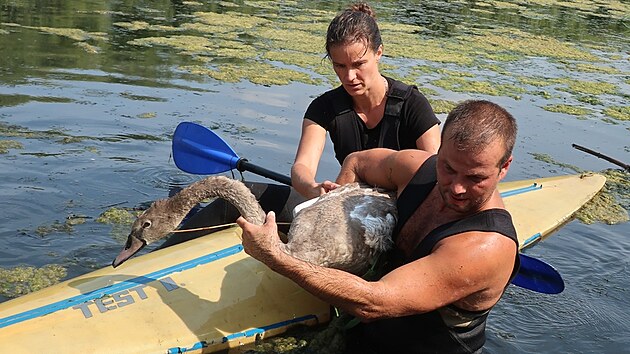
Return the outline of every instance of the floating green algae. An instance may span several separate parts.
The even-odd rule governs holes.
[[[418,87],[419,90],[423,95],[428,96],[439,96],[439,92],[431,88],[423,87]]]
[[[0,94],[0,107],[18,106],[24,104],[31,102],[56,103],[70,103],[74,100],[67,98],[62,97],[44,96],[36,96],[16,94],[10,95]]]
[[[99,217],[94,221],[101,223],[108,224],[131,225],[136,217],[133,213],[126,209],[112,207],[99,215]]]
[[[279,68],[267,63],[254,62],[247,66],[243,66],[232,64],[225,64],[216,69],[200,66],[186,66],[181,68],[195,74],[203,74],[224,82],[238,82],[242,80],[247,79],[253,83],[264,85],[286,85],[293,81],[311,84],[318,84],[322,81],[312,78],[309,74],[295,70]]]
[[[450,40],[452,41],[430,39],[426,39],[415,33],[393,32],[382,34],[383,40],[386,46],[387,55],[398,58],[405,58],[425,60],[440,63],[449,63],[467,66],[472,65],[475,61],[474,57],[470,55],[471,49],[463,44]]]
[[[11,140],[0,140],[0,154],[5,154],[9,152],[9,149],[23,149],[23,144],[17,141]]]
[[[245,351],[246,354],[271,354],[276,353],[309,354],[315,353],[322,354],[341,354],[345,352],[346,345],[344,325],[348,323],[352,318],[351,317],[342,315],[342,316],[333,318],[328,324],[315,328],[311,328],[303,326],[297,327],[280,336],[274,337],[257,342],[252,349]]]
[[[256,353],[288,353],[292,352],[297,349],[305,347],[307,345],[307,341],[303,339],[299,339],[294,337],[288,336],[283,337],[275,337],[268,340],[263,343],[257,344],[253,350],[247,352],[252,354]]]
[[[522,76],[516,76],[517,80],[526,85],[529,85],[537,87],[543,87],[553,85],[555,82],[547,78],[532,76],[534,77]]]
[[[606,18],[619,19],[627,18],[630,8],[626,3],[617,0],[597,1],[585,1],[587,0],[571,1],[543,0],[528,0],[527,3],[534,4],[546,7],[555,6],[574,9],[579,11],[584,15],[594,16]]]
[[[220,1],[219,4],[220,5],[224,7],[239,7],[239,5],[237,4],[225,1]],[[204,5],[201,3],[195,3],[198,5]]]
[[[563,104],[552,104],[541,107],[544,109],[551,112],[560,113],[564,113],[581,117],[593,113],[590,109],[579,107],[575,105]]]
[[[612,106],[606,107],[603,111],[604,114],[608,116],[617,120],[625,121],[630,120],[630,105],[625,105],[627,106]]]
[[[469,42],[470,47],[481,55],[486,57],[490,54],[501,53],[503,52],[528,56],[539,57],[538,56],[561,60],[578,60],[592,62],[599,61],[599,58],[588,52],[582,50],[573,44],[568,42],[564,42],[548,36],[532,34],[515,28],[498,28],[500,29],[479,30],[477,36],[463,36],[459,37],[461,41]]]
[[[62,279],[67,276],[67,270],[60,265],[50,264],[40,268],[30,267],[17,267],[9,269],[0,269],[0,294],[7,297],[12,298],[36,291],[58,283]]]
[[[92,54],[97,54],[100,52],[100,48],[91,44],[85,42],[89,41],[98,41],[102,42],[108,40],[107,33],[101,32],[89,32],[76,28],[65,28],[47,27],[43,26],[39,27],[33,26],[25,26],[17,24],[10,24],[12,26],[36,30],[42,32],[67,38],[77,42],[76,45],[81,48],[86,52]],[[2,25],[10,25],[5,23]]]
[[[598,73],[615,75],[622,73],[619,69],[607,66],[595,64],[583,63],[574,63],[576,64],[569,65],[567,69],[588,73]]]
[[[618,87],[614,84],[606,82],[593,82],[578,80],[568,79],[564,79],[559,81],[568,85],[565,87],[560,87],[559,90],[565,91],[573,93],[596,95],[605,94],[613,94],[618,91]]]
[[[74,28],[65,28],[43,27],[33,27],[25,26],[25,28],[31,28],[39,30],[43,32],[65,37],[77,41],[86,41],[91,39],[102,40],[107,40],[107,34],[100,32],[93,32],[91,33],[80,29]]]
[[[49,234],[54,233],[62,232],[63,233],[72,233],[74,230],[73,226],[74,224],[67,221],[63,222],[57,220],[49,225],[41,225],[36,228],[35,232],[38,236],[43,237]]]
[[[499,84],[487,81],[470,80],[460,77],[450,77],[446,78],[443,78],[432,81],[431,83],[439,87],[456,92],[469,92],[497,96],[504,96],[511,97],[515,99],[520,99],[522,94],[526,92],[525,88],[510,84]]]
[[[596,222],[602,222],[608,224],[616,224],[629,221],[628,211],[622,208],[620,204],[616,202],[614,196],[606,191],[602,191],[576,212],[575,217],[582,222],[586,224],[592,224]]]
[[[135,220],[140,211],[133,212],[126,209],[112,207],[103,212],[95,221],[99,223],[112,225],[112,229],[110,231],[110,235],[113,239],[121,242],[125,240],[129,234],[130,226]]]
[[[335,87],[338,82],[328,62],[321,60],[325,53],[324,42],[327,25],[336,12],[313,9],[304,14],[288,13],[264,2],[248,1],[241,4],[219,5],[224,8],[233,7],[234,11],[226,11],[221,13],[202,11],[192,12],[190,19],[173,27],[152,24],[144,21],[118,22],[114,25],[128,29],[184,33],[170,36],[137,38],[127,43],[152,47],[159,46],[171,48],[200,62],[198,66],[190,65],[180,68],[193,74],[209,76],[219,81],[236,82],[244,80],[263,85],[285,85],[292,82],[320,85],[325,83]],[[442,78],[435,83],[448,90],[497,96],[503,95],[518,99],[528,90],[504,81],[516,77],[512,71],[502,66],[506,62],[516,62],[528,57],[546,57],[579,71],[612,74],[616,72],[606,63],[599,65],[604,60],[570,42],[557,40],[549,36],[537,35],[513,28],[467,28],[464,23],[454,25],[451,37],[434,38],[432,29],[423,26],[378,19],[384,41],[387,61],[394,62],[406,58],[417,59],[432,63],[455,64],[465,68],[485,68],[500,74],[499,83],[483,75],[467,82],[448,82],[451,78],[473,77],[465,70],[448,70],[428,64],[429,74],[442,71]],[[529,10],[524,4],[499,1],[476,2],[476,6],[519,12]],[[584,102],[597,103],[589,95],[595,90],[611,92],[610,88],[573,85],[567,89],[573,93],[583,93],[578,99]],[[404,81],[414,81],[412,77],[405,75],[398,64],[387,68],[383,62],[380,69],[389,76]],[[554,81],[546,80],[535,83],[531,80],[525,83],[540,87],[551,85]],[[549,92],[537,90],[529,93],[549,99],[553,97]],[[269,75],[261,75],[260,71],[275,67],[277,71]]]
[[[328,62],[319,60],[325,55],[324,42],[327,25],[338,11],[311,9],[300,12],[293,10],[301,6],[296,2],[284,2],[280,5],[261,1],[229,2],[223,1],[213,5],[219,7],[216,12],[192,10],[175,25],[165,25],[162,16],[154,18],[159,24],[143,21],[115,22],[115,26],[138,32],[139,37],[145,32],[164,32],[166,36],[137,38],[127,43],[140,46],[171,48],[198,61],[199,66],[189,65],[183,68],[194,74],[209,76],[219,81],[236,82],[244,80],[263,85],[285,85],[292,82],[336,86],[338,82]],[[447,36],[436,38],[434,28],[389,19],[388,6],[384,5],[387,14],[378,19],[385,46],[385,62],[400,63],[404,58],[419,59],[418,65],[428,64],[429,75],[444,70],[441,64],[455,64],[462,68],[441,72],[443,80],[458,77],[471,77],[467,70],[488,69],[502,76],[481,73],[467,84],[438,81],[445,88],[460,92],[478,93],[496,96],[503,95],[519,100],[523,92],[549,99],[555,97],[547,90],[529,91],[511,83],[515,81],[538,87],[549,86],[555,82],[545,79],[537,82],[520,77],[505,64],[539,57],[574,71],[612,75],[625,75],[613,66],[612,55],[603,42],[599,47],[565,41],[511,27],[470,26],[465,20],[452,25]],[[610,14],[627,12],[628,6],[615,1],[599,2],[597,6],[551,1],[535,1],[542,7],[533,9],[528,3],[504,1],[483,1],[470,4],[459,3],[473,11],[475,6],[495,16],[503,13],[528,19],[556,19],[547,13],[541,13],[541,9],[571,8],[582,13],[597,13],[599,17],[617,17]],[[76,40],[78,45],[90,53],[97,53],[101,49],[85,42],[91,40],[107,40],[106,34],[69,29],[44,27],[30,27]],[[575,99],[593,105],[602,105],[593,96],[600,93],[619,94],[618,88],[604,85],[569,83],[564,90],[576,95]],[[393,78],[413,83],[414,68],[406,75],[404,65],[391,65],[390,69],[382,63],[381,70]],[[268,64],[279,71],[280,78],[259,74],[258,70],[265,70]],[[191,1],[188,6],[200,6],[199,2]],[[225,64],[233,66],[224,69]]]
[[[628,221],[628,210],[630,210],[630,173],[622,170],[609,169],[601,172],[606,178],[606,184],[597,195],[575,214],[576,218],[584,223],[589,224],[596,222],[603,222],[609,224],[614,224]],[[545,162],[552,165],[572,170],[578,173],[588,173],[576,166],[556,161],[551,156],[544,154],[530,153],[537,160]]]
[[[145,119],[149,119],[157,117],[157,112],[144,112],[146,113],[141,113],[135,116],[138,118]]]
[[[433,109],[434,113],[439,114],[448,114],[457,104],[457,102],[449,101],[450,100],[434,99],[429,99],[431,106]]]
[[[136,95],[129,92],[124,92],[119,95],[122,97],[132,100],[139,101],[160,102],[167,102],[168,100],[164,98],[151,96],[140,95]]]
[[[607,177],[606,186],[605,184],[606,189],[615,196],[616,199],[621,205],[623,209],[630,210],[630,172],[618,169],[609,169],[601,172]]]
[[[316,34],[306,31],[291,29],[281,29],[269,27],[256,28],[256,31],[251,33],[266,41],[270,41],[266,46],[277,49],[298,51],[301,52],[321,55],[325,52],[324,39],[324,34]]]
[[[242,14],[235,12],[218,13],[210,12],[195,12],[193,15],[195,20],[202,23],[212,25],[220,24],[223,27],[231,31],[250,29],[264,25],[269,23],[269,20],[259,17]]]
[[[145,30],[149,29],[150,25],[148,22],[142,21],[133,21],[131,22],[114,22],[113,25],[119,27],[134,31],[139,30]]]
[[[609,224],[614,224],[628,221],[628,210],[630,210],[630,173],[619,169],[609,169],[601,172],[607,179],[605,184],[601,191],[590,201],[586,204],[575,215],[575,217],[586,224],[590,224],[596,222],[603,222]],[[530,153],[537,160],[563,168],[569,169],[579,173],[589,173],[573,165],[559,162],[555,160],[550,156],[546,154]]]
[[[550,155],[541,153],[528,153],[533,156],[535,160],[541,161],[552,165],[555,165],[562,168],[566,168],[574,171],[578,173],[580,173],[584,172],[582,169],[574,165],[559,162],[552,158]]]
[[[630,219],[628,212],[630,209],[630,172],[617,169],[609,169],[601,172],[607,179],[604,187],[601,192],[597,195],[576,213],[576,218],[586,224],[591,224],[595,222],[602,222],[608,224],[615,224],[629,221]]]
[[[77,42],[76,45],[77,46],[82,49],[88,53],[93,54],[97,54],[101,51],[99,47],[89,44],[85,42]]]
[[[164,37],[152,37],[138,38],[130,41],[127,43],[134,45],[150,47],[157,46],[161,46],[170,47],[186,53],[211,53],[213,44],[213,42],[209,39],[197,36],[183,35],[174,35],[176,36]]]
[[[262,57],[268,60],[274,61],[278,61],[284,63],[288,65],[294,65],[305,68],[314,68],[318,66],[323,65],[329,68],[328,61],[323,61],[321,56],[309,53],[298,52],[294,51],[286,51],[272,50],[264,53]]]
[[[596,96],[592,95],[576,95],[574,98],[580,102],[585,103],[592,105],[601,105],[602,101]]]

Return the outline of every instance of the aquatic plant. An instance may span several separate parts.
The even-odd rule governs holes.
[[[606,177],[606,182],[602,190],[580,209],[576,213],[574,217],[587,225],[596,222],[601,222],[609,224],[615,224],[629,221],[628,209],[630,211],[630,172],[617,169],[609,169],[599,172]],[[590,173],[581,169],[576,166],[556,161],[549,154],[530,153],[537,160],[545,162],[549,164],[572,170],[578,173]]]
[[[145,112],[136,115],[137,118],[145,119],[149,119],[157,117],[157,113],[155,112]]]
[[[9,152],[9,149],[23,149],[23,144],[17,141],[11,140],[0,140],[0,154],[5,154]]]
[[[95,221],[100,223],[109,224],[131,225],[135,219],[135,215],[128,210],[120,208],[113,207],[108,209],[99,215],[99,216]]]
[[[0,268],[0,295],[12,298],[27,294],[47,287],[56,284],[62,279],[67,276],[67,271],[63,266],[56,264],[49,264],[39,268],[30,266],[18,267],[7,269]]]
[[[630,106],[626,105],[627,106],[612,106],[606,107],[603,111],[604,114],[612,118],[622,121],[626,121],[630,120]]]
[[[550,112],[560,113],[564,113],[581,117],[593,112],[589,109],[585,108],[574,105],[564,104],[552,104],[541,107]]]
[[[586,224],[591,224],[595,222],[602,222],[608,224],[614,224],[628,222],[630,218],[628,211],[630,208],[630,172],[617,169],[609,169],[601,172],[607,179],[603,190],[579,210],[576,214],[576,218]]]
[[[577,173],[581,173],[584,172],[582,169],[574,165],[564,163],[556,161],[553,157],[547,154],[541,153],[528,153],[534,157],[534,159],[540,161],[563,168],[569,169]]]
[[[38,236],[43,237],[50,234],[59,232],[64,233],[71,233],[74,231],[73,224],[66,222],[61,222],[57,220],[52,223],[53,224],[47,225],[41,225],[36,228],[35,232]]]
[[[433,99],[429,98],[429,100],[435,114],[448,114],[457,104],[457,102],[455,102],[447,100],[437,99]]]

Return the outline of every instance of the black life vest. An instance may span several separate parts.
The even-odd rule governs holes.
[[[336,157],[340,164],[350,153],[371,148],[382,147],[397,150],[402,150],[399,137],[400,116],[404,102],[417,87],[412,85],[407,85],[398,81],[388,81],[391,85],[391,89],[387,95],[387,99],[383,117],[380,123],[376,127],[369,131],[379,132],[378,141],[362,134],[367,129],[354,111],[352,98],[342,89],[335,92],[336,97],[332,99],[335,116],[328,128],[334,147]]]

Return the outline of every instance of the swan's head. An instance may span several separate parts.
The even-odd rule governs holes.
[[[134,222],[126,243],[123,249],[112,263],[112,267],[117,267],[137,253],[147,245],[163,238],[170,234],[179,224],[183,218],[170,210],[169,205],[167,200],[159,200],[152,204],[152,206],[140,215]]]

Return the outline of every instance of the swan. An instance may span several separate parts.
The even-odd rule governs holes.
[[[340,269],[356,274],[366,272],[379,254],[393,248],[392,233],[397,220],[397,211],[395,203],[395,194],[357,183],[349,183],[321,196],[313,203],[296,213],[287,235],[287,242],[283,244],[283,251],[302,260],[321,266]],[[112,263],[112,267],[117,267],[147,245],[165,237],[178,227],[191,208],[206,198],[217,197],[224,199],[236,207],[242,216],[251,223],[263,225],[266,214],[250,190],[240,181],[223,176],[210,176],[191,184],[170,198],[156,201],[135,220],[124,248]]]

